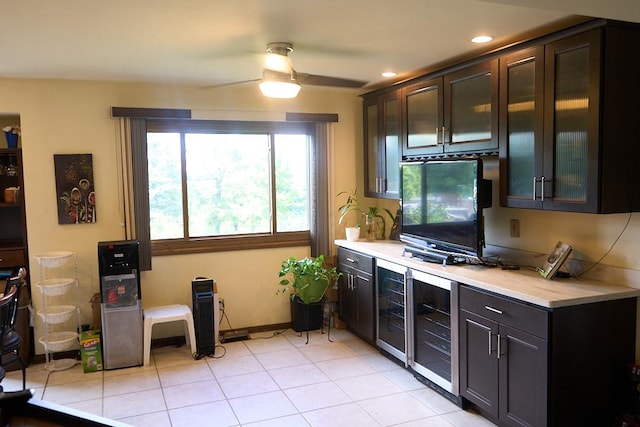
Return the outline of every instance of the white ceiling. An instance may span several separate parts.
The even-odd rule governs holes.
[[[268,42],[285,41],[294,43],[294,52],[289,55],[297,71],[380,83],[382,70],[394,70],[404,75],[479,49],[468,40],[479,32],[494,35],[494,47],[515,36],[579,14],[640,22],[640,0],[259,0],[120,0],[98,1],[76,0],[0,0],[2,19],[0,30],[0,77],[139,81],[181,83],[205,86],[259,78],[262,70],[261,57]]]

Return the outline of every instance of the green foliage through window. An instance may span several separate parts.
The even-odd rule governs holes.
[[[245,129],[191,129],[181,129],[177,131],[157,131],[150,129],[147,135],[151,240],[216,238],[246,235],[262,235],[309,230],[309,171],[311,136],[309,132],[300,132],[300,125],[293,131],[286,127],[265,126],[264,131],[251,124]]]

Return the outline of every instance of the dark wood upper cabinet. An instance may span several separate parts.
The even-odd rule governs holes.
[[[439,77],[421,81],[403,89],[404,117],[404,126],[406,135],[403,139],[403,145],[402,150],[403,156],[436,154],[443,152],[443,142],[442,133],[444,122],[443,79]]]
[[[405,135],[403,139],[403,159],[447,154],[496,152],[498,148],[497,130],[498,126],[498,79],[497,60],[489,60],[438,76],[418,81],[404,88],[402,93]]]
[[[600,19],[595,19],[557,32],[499,49],[470,61],[453,65],[397,85],[364,95],[365,148],[365,179],[368,196],[400,198],[397,162],[467,155],[499,155],[500,206],[591,213],[616,213],[640,211],[640,170],[637,166],[640,150],[637,140],[640,135],[640,56],[636,53],[640,40],[640,25]]]
[[[640,58],[630,54],[640,39],[640,31],[626,25],[607,25],[502,56],[500,62],[500,198],[501,206],[592,213],[611,213],[637,211],[640,207],[639,187],[640,179],[636,165],[640,151],[637,145],[640,89]]]
[[[399,171],[400,153],[400,105],[396,91],[379,96],[365,98],[364,103],[365,172],[365,195],[369,197],[400,199],[400,175]]]
[[[542,168],[543,162],[543,107],[544,73],[544,48],[534,47],[500,57],[500,101],[499,105],[500,135],[500,162],[501,205],[512,207],[529,207],[542,208],[542,200],[533,197],[537,189],[537,180],[543,176]]]

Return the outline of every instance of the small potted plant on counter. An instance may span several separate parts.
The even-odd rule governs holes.
[[[322,308],[321,301],[327,289],[332,286],[342,273],[337,272],[336,266],[329,268],[325,266],[325,259],[322,254],[315,258],[308,257],[298,260],[293,256],[282,262],[279,278],[283,278],[278,284],[283,287],[277,292],[291,293],[291,304],[292,328],[297,332],[319,329],[322,324]]]
[[[377,206],[373,206],[365,213],[367,230],[367,240],[384,240],[386,237],[386,229],[385,220],[381,213],[386,213],[391,220],[392,225],[395,224],[395,219],[391,211],[385,208],[378,208]]]
[[[337,211],[340,213],[339,224],[342,224],[348,216],[354,217],[356,218],[354,226],[346,226],[345,229],[346,239],[349,241],[357,241],[359,238],[361,221],[365,213],[360,206],[357,195],[357,189],[352,192],[343,191],[338,194],[338,196],[346,195],[347,199],[344,205],[340,206]]]

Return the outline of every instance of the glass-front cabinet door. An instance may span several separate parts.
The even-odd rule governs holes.
[[[498,120],[497,116],[498,106],[498,83],[497,60],[491,60],[428,79],[421,80],[405,88],[403,94],[406,136],[403,141],[403,158],[413,158],[448,153],[495,153],[498,148]]]
[[[445,152],[452,152],[489,151],[498,149],[498,75],[497,60],[491,60],[474,65],[444,76],[444,102],[445,106],[444,125]]]
[[[366,195],[371,197],[399,199],[399,166],[401,149],[400,148],[400,105],[396,91],[364,100],[365,162]]]
[[[598,155],[600,124],[600,32],[596,30],[514,53],[500,58],[500,189],[502,206],[581,212],[596,212],[598,208],[599,176]]]
[[[424,81],[405,88],[403,97],[404,103],[406,134],[403,147],[403,155],[425,155],[442,153],[444,149],[443,129],[443,103],[442,78],[437,78]]]
[[[543,47],[537,47],[516,52],[500,58],[499,62],[500,72],[500,159],[501,206],[532,208],[541,208],[542,202],[535,194],[542,176],[543,132],[543,83],[544,74]]]
[[[544,209],[579,211],[587,212],[596,209],[598,194],[598,160],[600,95],[600,31],[592,31],[545,45],[545,85],[544,178],[540,185]]]
[[[365,185],[366,195],[376,193],[378,188],[380,172],[379,168],[378,159],[380,155],[380,148],[378,142],[379,135],[378,132],[378,122],[379,110],[378,101],[375,97],[371,99],[365,99],[363,106],[364,112],[364,128],[365,150]]]

